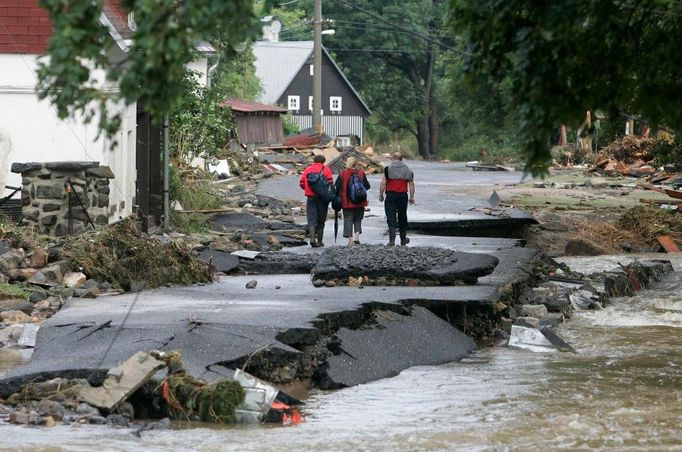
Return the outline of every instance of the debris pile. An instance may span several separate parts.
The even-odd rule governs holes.
[[[346,167],[347,158],[353,157],[357,160],[359,168],[368,174],[380,172],[383,170],[383,165],[380,159],[375,154],[373,148],[369,146],[365,147],[359,146],[343,152],[327,164],[332,169],[333,173],[338,174],[342,172]]]
[[[36,425],[52,427],[58,422],[65,424],[105,424],[127,428],[134,419],[164,418],[159,421],[142,425],[139,431],[170,428],[170,419],[204,422],[232,424],[238,422],[280,422],[288,425],[304,421],[296,407],[303,403],[272,386],[240,370],[235,370],[231,376],[211,383],[190,376],[184,368],[181,355],[177,352],[138,352],[108,371],[106,378],[100,386],[93,386],[85,379],[56,378],[51,380],[27,383],[5,400],[8,405],[0,404],[0,420],[5,419],[11,423]]]
[[[213,276],[211,268],[197,258],[190,248],[173,240],[161,240],[142,233],[134,219],[130,218],[95,232],[72,237],[63,244],[62,254],[71,267],[78,269],[91,278],[100,281],[106,281],[123,290],[130,291],[143,280],[142,287],[157,287],[168,284],[187,284],[212,282]]]

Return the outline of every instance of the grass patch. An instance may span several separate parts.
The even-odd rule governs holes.
[[[174,229],[186,233],[207,232],[210,228],[209,222],[203,214],[197,213],[185,213],[181,211],[171,211],[171,223]]]
[[[83,272],[89,277],[99,281],[107,281],[125,290],[129,290],[132,282],[143,279],[148,287],[157,287],[168,284],[178,284],[183,285],[201,282],[212,282],[213,274],[208,264],[198,259],[195,254],[188,246],[172,240],[165,243],[143,234],[135,221],[129,219],[119,223],[105,227],[98,231],[85,233],[73,237],[63,245],[62,254],[73,268]]]
[[[23,286],[12,284],[0,283],[0,299],[13,298],[19,298],[28,299],[30,294]]]

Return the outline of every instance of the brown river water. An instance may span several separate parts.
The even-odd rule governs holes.
[[[337,391],[313,391],[306,402],[306,423],[292,427],[262,427],[258,426],[178,428],[170,431],[143,432],[139,439],[130,430],[88,426],[58,426],[50,429],[0,425],[0,449],[5,450],[296,450],[508,450],[523,449],[682,450],[682,273],[675,273],[632,298],[617,299],[603,311],[579,312],[557,330],[579,353],[535,353],[503,347],[482,349],[463,361],[440,366],[411,368],[395,377]],[[597,262],[584,259],[567,263],[579,271]]]

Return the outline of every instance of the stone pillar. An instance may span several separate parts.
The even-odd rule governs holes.
[[[99,226],[108,224],[110,212],[109,207],[109,197],[110,191],[109,180],[115,177],[108,166],[100,166],[98,162],[89,162],[68,161],[64,162],[44,162],[12,163],[11,171],[22,175],[22,213],[25,223],[34,227],[42,233],[57,236],[62,236],[81,231],[91,226],[90,221]]]

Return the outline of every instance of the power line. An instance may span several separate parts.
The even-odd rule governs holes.
[[[352,21],[338,20],[334,19],[334,28],[356,29],[360,30],[375,31],[382,31],[399,33],[404,34],[412,34],[405,31],[400,30],[396,30],[395,27],[390,27],[376,26],[375,24],[368,22]],[[451,37],[451,35],[447,33],[432,33],[427,36],[436,37]],[[351,24],[349,25],[337,25],[339,24]]]
[[[445,44],[438,40],[401,26],[388,20],[377,14],[361,7],[349,0],[338,0],[342,3],[351,8],[370,16],[379,21],[426,41],[461,55],[468,56],[469,54],[449,45]]]

